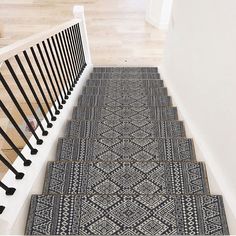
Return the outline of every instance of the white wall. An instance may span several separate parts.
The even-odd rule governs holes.
[[[172,5],[172,1],[174,0],[149,0],[147,5],[146,14],[146,18],[147,22],[160,29],[164,29],[164,30],[168,29]]]
[[[172,15],[166,47],[165,57],[162,68],[162,73],[166,82],[193,137],[198,151],[198,157],[206,162],[213,194],[223,194],[227,212],[231,233],[236,234],[236,122],[236,0],[175,0],[174,2]]]

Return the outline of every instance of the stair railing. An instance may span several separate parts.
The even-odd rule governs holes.
[[[71,95],[77,83],[80,79],[87,65],[91,63],[83,14],[83,8],[77,7],[75,12],[80,14],[80,19],[74,19],[52,29],[17,42],[14,44],[0,49],[0,64],[2,63],[0,70],[0,101],[0,111],[9,122],[17,134],[25,144],[30,152],[27,155],[19,149],[14,140],[1,125],[0,130],[0,138],[16,153],[18,164],[15,165],[10,162],[3,153],[0,153],[0,161],[8,170],[7,172],[8,176],[0,181],[0,234],[6,221],[7,223],[5,233],[9,233],[10,226],[13,226],[15,219],[11,222],[3,217],[9,206],[4,198],[5,204],[1,200],[3,195],[16,195],[18,186],[9,186],[9,178],[14,178],[19,181],[24,178],[25,173],[17,169],[20,160],[23,166],[29,168],[34,161],[30,156],[38,154],[40,145],[44,144],[44,137],[48,136],[54,124],[59,117],[64,107]],[[32,137],[28,139],[17,121],[16,117],[9,108],[9,102],[14,107],[17,114],[23,121],[26,127],[30,130]],[[22,107],[21,102],[27,105],[31,119],[35,120],[37,129],[33,127],[28,115]],[[14,212],[14,209],[9,210]]]

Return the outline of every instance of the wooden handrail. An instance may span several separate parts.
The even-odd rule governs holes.
[[[7,46],[0,49],[0,64],[6,60],[27,49],[37,44],[50,37],[75,24],[81,22],[81,20],[79,19],[74,19],[57,26],[53,27],[53,28],[37,34],[35,34],[22,40],[20,40],[12,44]]]

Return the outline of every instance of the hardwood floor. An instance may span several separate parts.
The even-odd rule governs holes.
[[[165,38],[165,33],[157,29],[145,22],[145,8],[148,0],[60,0],[0,0],[0,22],[3,26],[3,31],[0,38],[0,47],[3,47],[33,34],[50,28],[73,18],[72,10],[74,5],[84,5],[85,9],[85,14],[92,59],[93,65],[103,65],[138,66],[140,65],[157,66],[161,63]],[[0,111],[0,124],[12,137],[16,138],[12,130],[12,126]],[[5,146],[0,139],[0,147],[12,162],[16,156],[9,147]],[[0,99],[8,100],[0,86],[0,88]],[[9,108],[13,113],[17,110],[9,103]],[[20,103],[25,106],[23,98],[19,97]],[[13,84],[11,89],[15,90]],[[20,143],[18,146],[22,148]]]
[[[161,61],[163,50],[163,44],[166,34],[145,22],[145,14],[146,0],[80,0],[76,1],[72,0],[5,0],[0,0],[0,22],[2,22],[4,27],[3,37],[0,41],[0,46],[4,46],[17,40],[64,22],[73,18],[72,11],[73,5],[80,4],[85,6],[85,14],[89,40],[90,44],[93,63],[97,65],[158,65]]]

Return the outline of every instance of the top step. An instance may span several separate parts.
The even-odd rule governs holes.
[[[103,79],[124,80],[155,80],[160,79],[160,74],[158,73],[150,73],[128,72],[93,72],[95,73],[91,73],[90,78],[93,79]]]
[[[156,67],[95,67],[94,66],[93,71],[97,73],[112,72],[119,72],[136,73],[158,73],[158,68]]]

